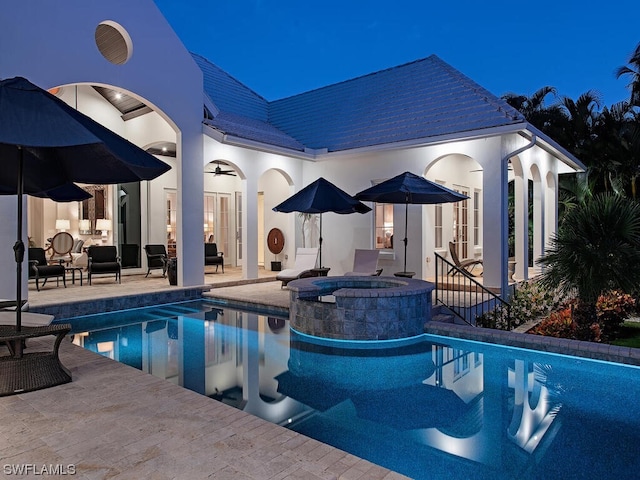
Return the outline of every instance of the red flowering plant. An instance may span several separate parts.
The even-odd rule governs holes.
[[[572,320],[572,312],[570,307],[567,307],[559,311],[551,313],[548,317],[531,330],[528,333],[559,338],[575,338],[577,328],[577,324]]]
[[[625,320],[635,311],[636,303],[635,299],[630,295],[617,290],[613,290],[600,295],[597,300],[596,305],[596,311],[597,321],[600,326],[603,336],[607,338],[612,338],[616,336]]]

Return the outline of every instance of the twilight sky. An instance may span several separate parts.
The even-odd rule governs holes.
[[[498,96],[510,92],[529,95],[542,86],[549,85],[557,88],[559,94],[575,98],[590,89],[598,91],[605,106],[628,98],[627,80],[614,78],[614,69],[625,64],[640,39],[636,21],[640,16],[640,0],[538,0],[534,2],[501,0],[459,0],[455,1],[403,0],[388,1],[370,0],[154,0],[173,28],[189,50],[204,56],[268,100],[274,100],[405,63],[435,54]]]

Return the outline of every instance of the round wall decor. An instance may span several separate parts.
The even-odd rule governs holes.
[[[269,251],[274,254],[279,254],[283,250],[285,241],[284,240],[284,236],[281,230],[277,228],[274,228],[269,231],[267,238],[267,242]]]

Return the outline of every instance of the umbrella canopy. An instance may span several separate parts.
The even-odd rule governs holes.
[[[320,231],[319,246],[320,266],[322,266],[322,213],[328,212],[332,212],[340,214],[365,213],[371,211],[371,208],[358,201],[335,185],[321,177],[273,208],[274,211],[287,213],[296,212],[315,214],[320,214]]]
[[[405,204],[405,212],[408,212],[408,204],[434,204],[455,202],[468,199],[468,197],[410,172],[405,172],[390,179],[373,186],[358,193],[354,196],[357,200],[370,201],[380,203]],[[405,252],[404,265],[404,273],[406,273],[407,231],[407,216],[405,213],[405,234],[403,239]]]
[[[17,77],[0,81],[0,194],[16,194],[18,198],[18,214],[17,241],[14,247],[16,262],[16,301],[21,302],[22,263],[24,258],[24,245],[22,241],[22,197],[24,193],[45,195],[53,198],[61,194],[57,187],[72,189],[71,182],[96,183],[121,183],[153,179],[169,170],[170,166],[159,160],[68,105],[61,100],[23,78]],[[16,308],[16,329],[21,330],[21,310]]]
[[[73,183],[67,183],[57,187],[55,187],[48,190],[34,192],[30,192],[29,195],[41,198],[48,198],[57,202],[67,202],[82,201],[91,198],[92,196],[89,192],[78,186]],[[13,193],[9,187],[0,187],[0,195],[5,195],[16,194],[14,190]]]

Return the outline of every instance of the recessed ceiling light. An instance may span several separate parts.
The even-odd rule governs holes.
[[[115,96],[116,100],[120,100],[122,97],[121,93],[116,93]]]
[[[167,151],[167,147],[162,147],[162,151],[165,152]]]

